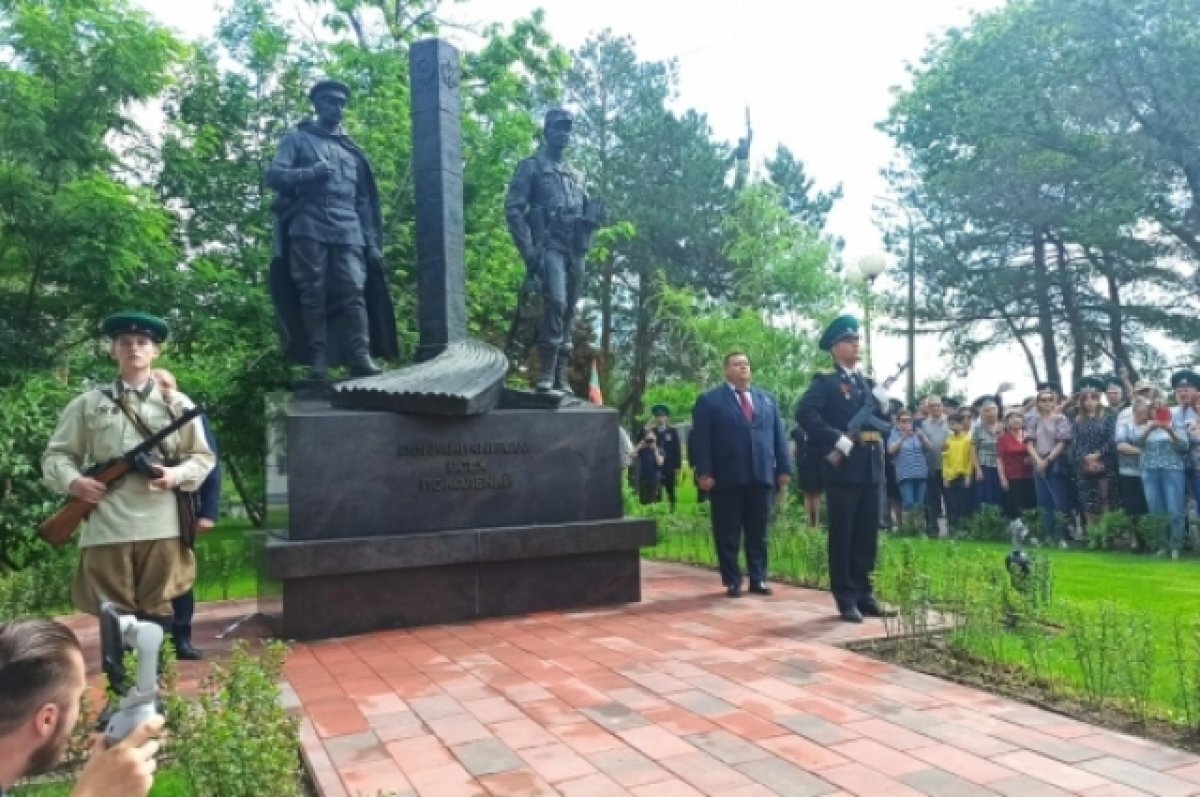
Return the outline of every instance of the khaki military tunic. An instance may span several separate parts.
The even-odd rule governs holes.
[[[44,482],[65,495],[71,482],[92,465],[109,461],[140,444],[145,439],[116,404],[99,390],[93,390],[75,398],[66,408],[42,458]],[[179,537],[178,510],[172,490],[151,490],[148,477],[131,473],[109,487],[106,497],[89,516],[80,543],[81,547]],[[178,467],[180,489],[191,492],[197,490],[215,463],[214,456],[205,439],[200,420],[196,419],[162,441],[163,450],[182,462]],[[187,398],[177,393],[169,407],[156,387],[151,383],[141,393],[127,389],[121,394],[130,409],[140,416],[150,430],[156,432],[169,424],[191,405]]]

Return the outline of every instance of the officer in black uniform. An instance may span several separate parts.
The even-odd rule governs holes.
[[[660,469],[662,486],[667,496],[672,514],[676,508],[676,491],[677,475],[682,466],[682,454],[679,433],[670,423],[670,409],[665,405],[659,404],[651,408],[655,423],[653,428],[657,437],[658,444],[664,455],[663,463]]]
[[[840,618],[848,622],[862,623],[863,616],[885,616],[873,593],[871,574],[875,566],[880,510],[881,483],[884,477],[882,452],[885,436],[879,429],[866,429],[851,435],[847,428],[862,408],[870,406],[876,423],[887,424],[888,394],[858,371],[859,325],[853,316],[840,316],[829,325],[818,343],[822,350],[831,352],[835,362],[834,371],[816,376],[796,409],[796,419],[808,436],[809,444],[826,456],[823,471],[828,501],[829,529],[828,551],[831,585]]]

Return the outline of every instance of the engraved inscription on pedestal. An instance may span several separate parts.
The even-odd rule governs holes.
[[[476,416],[454,418],[340,411],[313,404],[293,406],[288,418],[288,496],[291,539],[347,538],[452,529],[566,523],[615,518],[622,515],[616,411],[589,406],[550,413],[535,411],[499,411]]]

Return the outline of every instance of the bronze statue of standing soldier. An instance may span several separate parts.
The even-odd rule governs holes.
[[[266,174],[266,183],[279,193],[273,207],[276,217],[270,287],[286,357],[292,362],[309,365],[308,379],[324,382],[329,368],[346,364],[352,376],[370,376],[381,372],[370,357],[397,358],[398,346],[394,314],[384,271],[381,210],[378,190],[368,160],[340,125],[351,94],[348,85],[334,80],[321,80],[308,93],[316,114],[285,135]]]
[[[537,285],[542,297],[542,313],[536,340],[540,366],[535,385],[537,393],[570,393],[567,377],[572,347],[572,328],[584,275],[584,261],[594,232],[604,221],[604,205],[587,197],[582,174],[563,159],[570,142],[573,118],[565,109],[552,109],[544,116],[543,144],[534,155],[521,161],[509,185],[505,205],[505,214],[511,235],[527,269],[527,281]]]

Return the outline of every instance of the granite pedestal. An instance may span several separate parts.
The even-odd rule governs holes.
[[[290,638],[307,640],[376,630],[549,610],[615,604],[640,600],[640,548],[656,543],[653,520],[623,518],[616,412],[589,405],[556,411],[500,410],[477,416],[451,418],[335,409],[315,403],[296,403],[286,415],[287,533],[277,533],[266,543],[265,577],[282,584],[281,634]]]

